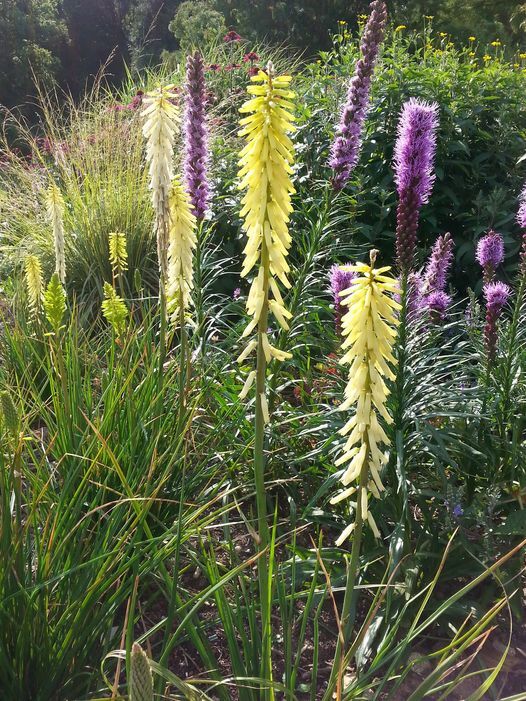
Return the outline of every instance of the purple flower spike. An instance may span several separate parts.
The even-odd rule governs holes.
[[[488,234],[480,239],[477,245],[476,254],[476,258],[483,269],[484,275],[484,283],[489,283],[493,279],[496,268],[501,264],[504,259],[504,242],[502,236],[498,233],[491,230]]]
[[[198,219],[202,220],[207,212],[209,199],[209,187],[207,174],[209,157],[208,144],[208,131],[206,119],[206,95],[203,58],[199,52],[187,57],[186,72],[185,109],[185,140],[184,171],[186,186],[193,208],[193,213]]]
[[[435,178],[433,170],[436,145],[436,132],[438,125],[438,104],[412,98],[403,105],[400,117],[394,159],[395,177],[399,198],[397,213],[396,243],[398,263],[402,273],[408,273],[412,266],[416,247],[416,239],[421,205],[428,202]]]
[[[451,303],[451,297],[445,291],[435,290],[425,297],[425,304],[433,321],[441,321],[445,319],[447,310]]]
[[[519,206],[517,216],[517,221],[519,225],[522,229],[526,229],[526,183],[519,196]]]
[[[351,283],[355,276],[354,272],[338,265],[333,265],[330,270],[330,288],[333,298],[336,316],[336,323],[338,330],[340,325],[343,308],[340,293],[344,290],[350,287]]]
[[[497,323],[503,308],[506,304],[510,295],[510,290],[509,286],[501,282],[492,282],[484,285],[483,292],[486,303],[486,318],[484,330],[484,340],[489,361],[494,359],[496,353],[497,339]]]
[[[372,77],[380,46],[384,37],[387,18],[387,9],[385,3],[381,0],[374,0],[370,6],[371,13],[367,22],[362,36],[361,49],[361,57],[356,64],[354,73],[349,86],[346,102],[342,110],[340,120],[330,154],[329,165],[334,171],[332,182],[334,188],[337,192],[344,187],[358,161],[362,142],[361,135],[368,108],[369,96]]]
[[[439,236],[434,245],[425,270],[424,279],[424,290],[430,293],[442,291],[446,290],[447,278],[453,259],[453,252],[454,242],[449,233],[445,233],[443,236]]]

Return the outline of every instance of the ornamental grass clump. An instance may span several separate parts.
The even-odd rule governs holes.
[[[371,82],[380,47],[384,37],[387,18],[387,9],[385,3],[380,0],[374,0],[370,6],[370,15],[365,26],[360,47],[361,51],[361,56],[356,65],[353,77],[349,86],[346,102],[342,110],[340,120],[331,149],[329,164],[334,171],[332,182],[333,188],[337,191],[343,189],[358,161],[361,149],[363,124],[367,115]]]
[[[177,176],[172,183],[169,200],[170,224],[169,223],[168,280],[167,292],[168,306],[173,319],[179,314],[180,322],[184,322],[184,315],[191,303],[191,291],[193,287],[193,254],[197,244],[196,227],[196,218],[192,212],[190,199],[179,178]]]
[[[186,66],[185,107],[184,118],[185,149],[184,154],[184,175],[185,183],[191,202],[194,216],[199,220],[203,219],[207,213],[210,195],[208,177],[209,150],[208,145],[208,128],[206,118],[206,93],[204,60],[201,54],[197,51],[192,55],[188,56]]]
[[[337,466],[346,465],[340,481],[345,489],[330,501],[335,504],[357,493],[357,501],[354,505],[356,520],[346,528],[337,540],[337,544],[341,545],[363,519],[367,521],[376,537],[381,537],[377,526],[368,508],[368,492],[378,497],[384,489],[380,474],[387,459],[386,449],[389,444],[389,440],[378,418],[391,425],[392,419],[386,408],[386,403],[389,392],[385,381],[396,379],[392,368],[396,365],[393,349],[398,321],[396,314],[402,306],[392,298],[398,291],[397,281],[385,274],[390,267],[374,268],[376,251],[372,251],[370,265],[359,263],[351,267],[356,276],[350,283],[350,287],[342,292],[342,304],[348,308],[342,319],[343,348],[345,352],[340,362],[350,366],[348,383],[345,390],[345,400],[339,409],[347,410],[354,406],[355,412],[339,433],[347,437],[342,455],[336,462]]]
[[[438,104],[412,98],[403,105],[400,116],[394,157],[395,177],[399,199],[397,211],[396,242],[397,261],[401,272],[407,275],[413,266],[417,240],[417,232],[421,206],[428,202],[435,178],[433,169],[436,146],[436,133],[438,125]]]
[[[58,275],[60,281],[64,286],[66,278],[65,249],[64,221],[65,203],[61,193],[57,185],[54,182],[49,185],[46,195],[46,205],[48,218],[53,230],[55,257],[55,271]]]
[[[157,239],[158,260],[161,277],[161,295],[167,279],[168,265],[169,194],[173,175],[173,155],[175,138],[179,128],[179,115],[178,110],[172,101],[176,99],[172,91],[173,85],[168,85],[148,94],[143,101],[145,108],[141,114],[144,119],[143,132],[147,144],[146,151],[146,157],[149,167],[150,187],[155,216],[155,222],[154,226]]]
[[[262,630],[261,679],[268,681],[272,680],[271,643],[271,603],[267,548],[269,541],[266,498],[264,442],[265,426],[270,420],[266,391],[266,365],[274,358],[280,362],[291,355],[272,346],[268,338],[269,313],[285,331],[291,314],[285,307],[278,282],[287,289],[291,287],[288,277],[289,267],[286,259],[292,241],[288,229],[289,216],[292,211],[291,196],[295,191],[291,181],[293,157],[293,145],[288,135],[294,130],[293,102],[294,94],[290,89],[291,76],[275,76],[273,64],[269,62],[266,69],[253,76],[247,91],[252,96],[240,109],[240,113],[248,115],[239,121],[242,127],[240,134],[247,142],[240,154],[240,189],[246,190],[242,203],[243,228],[247,236],[242,274],[243,278],[256,268],[247,301],[247,311],[252,318],[242,334],[245,338],[257,330],[256,334],[237,360],[242,363],[253,351],[257,350],[256,370],[250,373],[242,392],[245,397],[255,379],[256,395],[254,457],[254,469],[258,522],[258,575],[261,605]],[[262,699],[273,698],[273,692],[266,685],[262,687]]]

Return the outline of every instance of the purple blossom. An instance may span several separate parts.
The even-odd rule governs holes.
[[[421,206],[428,202],[435,178],[433,169],[436,146],[436,132],[438,125],[438,104],[412,98],[403,105],[399,120],[394,159],[395,177],[399,198],[397,213],[396,243],[398,263],[402,272],[407,273],[412,266],[416,247],[416,237]]]
[[[453,251],[454,243],[452,237],[448,232],[443,235],[438,237],[434,245],[425,270],[423,284],[425,292],[442,291],[446,290],[447,278],[453,259]]]
[[[444,291],[436,290],[425,296],[425,305],[427,308],[433,321],[445,320],[447,310],[451,303],[451,296]]]
[[[493,360],[496,352],[497,338],[497,323],[502,311],[508,300],[511,292],[509,286],[501,282],[490,282],[484,286],[483,292],[486,303],[486,319],[484,329],[484,340],[489,361]]]
[[[484,275],[484,282],[489,283],[493,279],[496,268],[501,264],[504,259],[504,242],[502,236],[498,233],[492,230],[485,236],[480,239],[477,245],[476,254],[476,259],[483,269]]]
[[[351,283],[355,276],[355,273],[347,268],[337,265],[333,265],[330,270],[329,276],[330,280],[330,288],[333,298],[336,316],[336,320],[337,328],[339,328],[343,311],[342,299],[340,293],[344,290],[350,287]]]
[[[223,41],[226,43],[239,42],[241,41],[241,36],[236,32],[232,30],[231,30],[223,37]]]
[[[241,287],[240,289],[239,287],[234,289],[233,294],[232,296],[234,300],[238,300],[241,295]]]
[[[356,64],[354,74],[350,82],[346,102],[342,110],[334,141],[331,148],[329,164],[334,171],[332,182],[334,188],[337,192],[344,187],[358,161],[362,140],[361,135],[364,121],[367,113],[372,76],[377,59],[380,45],[383,40],[387,18],[387,9],[385,3],[381,0],[374,0],[370,6],[371,13],[364,30],[361,45],[361,57]]]
[[[207,175],[209,158],[208,143],[208,129],[206,119],[206,95],[203,58],[199,52],[195,52],[193,56],[188,56],[186,68],[185,103],[185,143],[184,166],[185,181],[195,215],[199,219],[203,219],[208,209],[209,195],[209,188]]]
[[[517,216],[517,221],[519,225],[522,229],[526,229],[526,184],[525,184],[519,196],[519,206]]]

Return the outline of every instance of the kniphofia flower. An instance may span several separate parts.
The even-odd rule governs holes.
[[[247,338],[257,327],[267,363],[272,358],[283,360],[291,355],[271,346],[267,333],[269,311],[284,330],[289,329],[287,320],[291,318],[290,312],[285,308],[279,285],[287,289],[291,286],[287,276],[290,269],[286,259],[292,239],[288,231],[289,216],[292,211],[291,196],[295,191],[291,181],[293,157],[293,145],[288,135],[294,130],[292,109],[294,93],[289,88],[291,76],[275,76],[273,66],[269,63],[266,71],[261,71],[251,79],[248,91],[252,97],[240,109],[241,113],[249,115],[241,119],[241,134],[247,142],[240,155],[240,189],[246,190],[242,203],[243,228],[247,236],[242,273],[243,278],[256,269],[247,300],[247,311],[252,318],[242,335]],[[238,360],[242,361],[257,348],[257,341],[251,341]]]
[[[104,317],[112,327],[117,338],[121,336],[125,333],[129,313],[126,305],[124,301],[116,292],[112,285],[105,281],[104,286],[104,299],[102,303],[102,312]]]
[[[126,234],[122,232],[110,232],[108,236],[109,250],[109,258],[112,268],[114,276],[116,276],[127,270],[128,266],[127,261],[128,260]]]
[[[179,178],[177,176],[173,181],[169,199],[170,211],[168,266],[168,283],[167,294],[169,309],[175,319],[178,313],[186,311],[190,305],[193,286],[193,253],[197,243],[196,232],[196,218],[192,212],[190,200]]]
[[[46,203],[48,218],[51,224],[53,230],[55,257],[55,271],[60,279],[61,284],[65,284],[66,275],[65,252],[64,220],[65,204],[61,192],[56,184],[53,181],[48,188],[46,196]]]
[[[385,406],[389,392],[385,381],[395,379],[393,368],[396,364],[393,350],[398,322],[396,313],[402,306],[392,298],[399,292],[396,280],[387,275],[390,267],[374,268],[376,251],[372,251],[370,264],[359,263],[351,267],[356,275],[349,289],[343,293],[343,305],[348,308],[342,320],[342,333],[345,339],[341,347],[345,352],[340,362],[349,366],[349,380],[345,390],[345,400],[339,409],[347,410],[353,407],[354,413],[339,433],[347,437],[342,455],[335,464],[346,466],[340,481],[345,489],[330,501],[334,504],[357,493],[356,509],[360,509],[361,518],[367,520],[377,538],[380,534],[368,507],[368,492],[378,497],[384,489],[380,475],[387,458],[385,450],[389,444],[389,439],[382,425],[382,421],[389,425],[393,421]],[[354,528],[354,522],[344,530],[336,543],[341,544],[350,534]]]
[[[40,261],[35,255],[29,255],[25,260],[25,278],[28,302],[30,314],[33,319],[37,318],[42,308],[43,296],[44,287],[43,289],[42,269]]]
[[[155,215],[155,229],[157,240],[158,259],[162,282],[166,283],[168,264],[168,231],[169,209],[168,200],[173,174],[173,160],[174,142],[178,129],[179,113],[172,101],[176,95],[170,90],[174,87],[170,85],[159,89],[146,95],[143,100],[145,107],[141,114],[145,121],[143,127],[143,134],[147,142],[146,153],[146,158],[149,165],[150,187]]]

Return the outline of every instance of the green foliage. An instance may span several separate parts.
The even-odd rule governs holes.
[[[19,0],[0,0],[0,104],[12,106],[26,99],[33,91],[33,74],[37,76],[42,83],[49,84],[60,68],[59,52],[67,38],[67,29],[60,12],[61,0],[28,0],[24,3]]]
[[[209,44],[219,39],[226,31],[226,26],[223,14],[216,9],[216,3],[212,0],[187,0],[179,6],[174,18],[169,25],[170,30],[178,40],[182,49],[189,50],[198,46],[202,50]]]

